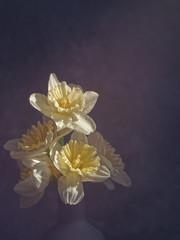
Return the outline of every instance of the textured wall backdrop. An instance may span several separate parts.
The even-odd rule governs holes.
[[[108,240],[180,240],[179,224],[180,214],[179,204],[180,146],[179,132],[180,114],[179,102],[180,68],[179,64],[180,54],[180,2],[176,0],[136,1],[90,1],[34,0],[28,1],[18,0],[10,1],[0,0],[0,76],[1,86],[0,90],[1,128],[1,147],[7,140],[19,137],[33,124],[37,122],[42,115],[29,105],[28,99],[30,94],[36,92],[46,93],[49,74],[54,72],[60,80],[81,85],[84,90],[93,90],[99,93],[99,98],[94,110],[90,114],[97,123],[97,129],[104,134],[105,138],[114,146],[124,159],[126,170],[132,180],[133,184],[131,188],[126,188],[116,184],[116,191],[110,192],[101,184],[89,184],[85,185],[86,197],[86,210],[88,220],[102,231]],[[36,205],[28,209],[19,209],[19,196],[12,190],[19,178],[19,172],[15,160],[10,159],[9,153],[1,148],[0,169],[0,240],[38,240],[41,234],[55,222],[57,215],[57,191],[54,185],[47,188],[46,193],[41,201]]]

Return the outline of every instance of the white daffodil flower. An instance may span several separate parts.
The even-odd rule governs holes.
[[[37,203],[42,197],[44,193],[44,191],[48,184],[49,184],[52,173],[49,167],[49,162],[43,161],[41,161],[33,166],[33,168],[29,168],[21,164],[21,179],[18,184],[15,185],[14,190],[15,192],[21,196],[20,201],[20,207],[23,208],[29,207]]]
[[[83,186],[83,182],[91,181],[92,182],[101,182],[105,180],[110,177],[110,172],[105,166],[100,163],[100,159],[94,146],[89,146],[87,143],[87,139],[85,135],[73,133],[71,136],[71,140],[64,146],[62,146],[57,142],[53,145],[50,151],[50,157],[56,167],[62,175],[58,180],[58,191],[61,198],[64,203],[74,205],[80,202],[84,196]]]
[[[65,82],[59,82],[55,74],[51,74],[49,79],[48,88],[48,92],[47,96],[39,93],[35,93],[30,96],[29,100],[32,106],[38,110],[43,114],[48,117],[53,119],[56,124],[58,129],[61,128],[61,129],[66,127],[83,133],[88,135],[96,130],[96,126],[93,120],[87,115],[92,109],[97,101],[98,95],[97,93],[92,91],[88,91],[84,93],[80,87],[71,84],[69,85]]]
[[[17,159],[26,159],[45,154],[47,154],[47,152],[46,152],[48,148],[53,142],[54,141],[64,136],[70,132],[71,130],[65,128],[57,132],[56,126],[51,119],[49,121],[41,123],[39,122],[38,121],[37,126],[32,125],[31,131],[30,128],[25,135],[24,133],[21,138],[17,139],[10,140],[5,143],[4,148],[9,151],[12,158]]]
[[[126,172],[124,170],[124,163],[122,162],[122,158],[118,155],[120,154],[114,154],[115,150],[103,137],[99,132],[94,132],[88,136],[88,144],[91,145],[95,146],[97,149],[98,154],[100,157],[101,163],[105,165],[109,170],[111,175],[111,179],[117,183],[121,184],[127,187],[131,186],[131,184],[132,184],[130,179]],[[108,180],[104,181],[105,185],[109,188],[108,189],[112,190],[115,188],[113,183],[110,179],[106,179]]]

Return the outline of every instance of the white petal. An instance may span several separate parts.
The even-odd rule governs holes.
[[[64,159],[60,159],[60,154],[59,154],[62,148],[62,146],[57,142],[55,142],[51,147],[50,154],[49,152],[50,156],[50,157],[54,165],[62,174],[66,176],[69,170],[68,166],[64,161]]]
[[[96,92],[92,91],[88,91],[84,93],[83,96],[85,100],[85,107],[83,111],[83,114],[88,114],[93,108],[97,101],[98,96],[99,96]]]
[[[121,170],[123,171],[114,171],[111,177],[112,180],[118,183],[124,185],[122,186],[130,187],[132,184],[131,180],[125,171]]]
[[[41,161],[35,157],[36,158],[27,159],[23,159],[21,160],[24,166],[28,168],[32,168],[33,167],[38,163]]]
[[[88,143],[87,138],[85,135],[76,131],[74,131],[71,135],[71,140],[75,140],[79,142],[83,142],[87,144]]]
[[[47,134],[45,141],[45,145],[40,148],[39,149],[39,150],[48,148],[50,144],[51,144],[53,140],[53,135],[55,135],[51,132]]]
[[[68,128],[73,129],[72,123],[75,121],[79,120],[78,119],[76,115],[72,113],[73,114],[67,115],[59,113],[52,113],[52,116],[51,116],[54,121],[55,121],[57,128],[58,131],[64,128]]]
[[[69,167],[68,166],[65,162],[63,158],[60,159],[60,155],[59,152],[56,151],[56,153],[54,157],[54,161],[53,162],[56,168],[65,176],[67,175],[69,171]]]
[[[19,160],[34,158],[32,157],[43,155],[45,154],[45,152],[37,151],[31,152],[17,151],[18,152],[14,151],[11,151],[10,154],[11,157],[18,160],[21,159]]]
[[[45,162],[40,162],[33,167],[33,173],[30,177],[23,181],[22,181],[15,185],[14,190],[14,191],[20,195],[27,197],[31,197],[36,195],[40,192],[44,190],[45,188],[49,183],[51,172],[49,168],[49,164]]]
[[[66,81],[62,81],[61,83],[60,81],[60,87],[62,91],[63,96],[65,96],[69,95],[70,91],[71,93],[71,88],[67,85]]]
[[[105,180],[110,177],[110,173],[108,169],[103,165],[101,165],[96,172],[92,173],[90,172],[86,174],[83,178],[83,182],[91,181],[92,182],[101,182]]]
[[[47,136],[45,141],[46,141],[45,145],[41,146],[40,148],[35,151],[28,152],[22,151],[18,151],[18,148],[17,151],[11,151],[10,155],[11,155],[12,158],[16,159],[20,159],[22,160],[27,159],[31,159],[37,156],[40,156],[46,154],[46,149],[49,147],[53,140],[53,134],[51,131]]]
[[[17,160],[17,164],[20,170],[21,170],[25,168],[25,166],[21,160]]]
[[[82,92],[80,88],[73,88],[68,96],[69,103],[70,102],[74,102],[78,101],[79,98],[82,97]]]
[[[36,187],[32,178],[33,177],[30,177],[26,179],[27,180],[22,181],[15,185],[14,190],[17,194],[27,197],[32,197],[36,195],[37,195],[38,191],[37,187]]]
[[[52,119],[44,115],[42,115],[42,121],[43,123],[47,123],[49,120],[54,121]]]
[[[100,133],[96,131],[96,132],[93,133],[88,136],[88,141],[89,145],[92,145],[96,147],[97,149],[98,154],[100,154],[105,155],[106,151],[105,146],[105,141],[103,137]]]
[[[49,183],[51,175],[51,170],[50,172],[49,164],[47,162],[43,162],[43,161],[39,163],[34,166],[32,178],[38,190],[38,191],[42,191],[46,188]]]
[[[78,121],[74,122],[73,123],[74,130],[78,131],[84,134],[88,135],[93,132],[95,131],[96,127],[96,125],[94,121],[87,115],[81,116],[83,115],[77,115],[78,119]]]
[[[70,115],[71,116],[67,116],[63,114],[58,112],[54,109],[51,110],[53,110],[51,114],[51,117],[48,117],[44,115],[43,116],[42,118],[44,123],[45,122],[46,123],[50,120],[54,122],[56,128],[57,122],[62,120],[63,122],[63,119],[68,119],[74,117]],[[76,119],[78,118],[73,118]]]
[[[55,165],[58,164],[58,160],[56,156],[58,152],[59,153],[61,151],[62,147],[59,143],[60,142],[54,142],[51,146],[50,150],[49,155],[52,161]]]
[[[109,179],[108,179],[103,182],[108,189],[109,190],[115,190],[115,186],[113,182]]]
[[[62,129],[60,129],[62,128],[58,129],[57,134],[58,138],[63,137],[67,135],[71,132],[72,132],[72,129],[66,127]],[[55,129],[57,130],[56,124],[55,121],[51,118],[48,117],[44,115],[42,117],[43,123],[47,123],[50,119],[52,121]],[[76,120],[77,120],[76,116],[73,116],[75,121]],[[58,139],[55,139],[55,141],[58,141]]]
[[[48,155],[46,154],[43,155],[34,157],[33,159],[38,161],[41,162],[45,162],[49,164],[51,163],[51,161]]]
[[[49,78],[48,87],[48,91],[49,91],[55,87],[55,86],[59,84],[59,82],[55,74],[53,73],[51,73]]]
[[[76,85],[71,83],[67,85],[72,88],[74,87],[75,88],[79,88],[83,93],[83,90],[81,86],[80,85]]]
[[[58,182],[58,191],[61,198],[64,203],[67,204],[74,205],[80,202],[84,196],[83,183],[82,185],[81,177],[78,175],[72,172],[68,172],[70,173],[65,177],[65,176],[60,177],[60,178]]]
[[[18,150],[17,143],[18,142],[22,139],[12,139],[14,140],[10,140],[5,143],[3,147],[5,147],[3,148],[9,151],[17,151]]]
[[[66,128],[62,128],[64,129],[60,129],[57,133],[58,135],[58,139],[60,139],[60,138],[65,136],[69,134],[71,131],[72,133],[72,129]],[[57,141],[57,140],[56,139],[56,141]]]
[[[32,197],[27,197],[21,196],[20,199],[20,208],[26,208],[31,206],[35,204],[41,199],[44,194],[44,191],[41,192],[36,195]]]
[[[54,110],[56,109],[52,109],[54,108],[48,104],[47,97],[44,95],[39,93],[35,93],[31,95],[29,99],[31,105],[42,113],[48,117],[51,117],[51,113],[56,111]]]
[[[53,140],[53,134],[51,131],[47,136],[45,140],[45,144],[40,147],[35,151],[29,152],[22,152],[22,154],[24,157],[25,158],[31,158],[35,156],[45,155],[44,154],[46,153],[46,149],[52,144]],[[20,152],[18,154],[18,152],[14,155],[18,156]],[[18,157],[21,158],[22,160],[22,157]]]
[[[114,170],[114,169],[111,162],[105,157],[102,155],[98,156],[100,157],[100,160],[102,164],[106,166],[109,170],[111,174],[112,176],[112,174]]]

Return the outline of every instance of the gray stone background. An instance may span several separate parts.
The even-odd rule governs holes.
[[[41,117],[40,113],[31,107],[28,100],[30,94],[36,92],[46,93],[49,74],[54,72],[60,80],[81,85],[84,90],[94,90],[100,94],[97,104],[90,115],[97,123],[97,128],[104,136],[117,150],[124,159],[126,170],[132,180],[133,184],[131,188],[126,188],[116,184],[116,191],[110,192],[101,184],[86,184],[85,189],[86,212],[88,220],[103,232],[107,240],[180,240],[179,181],[180,170],[179,129],[180,119],[179,96],[180,74],[180,4],[179,0],[121,1],[35,0],[28,1],[18,0],[10,1],[0,0],[0,86],[1,132],[0,138],[1,144],[0,173],[0,240],[38,240],[42,233],[56,222],[57,214],[57,204],[58,198],[56,186],[50,184],[42,200],[36,205],[28,209],[19,209],[19,196],[12,190],[19,178],[19,171],[15,160],[11,159],[8,152],[1,147],[7,140],[19,137],[33,124],[37,122]]]

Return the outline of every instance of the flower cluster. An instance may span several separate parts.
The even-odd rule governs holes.
[[[131,181],[124,169],[124,164],[119,155],[114,153],[115,149],[106,141],[100,133],[96,131],[96,126],[94,121],[87,115],[93,108],[96,103],[98,96],[96,92],[90,91],[84,92],[80,86],[75,85],[64,82],[59,82],[55,74],[51,74],[48,85],[48,92],[47,96],[39,93],[32,94],[29,99],[31,105],[43,114],[42,122],[38,121],[35,127],[35,124],[24,134],[20,138],[11,140],[5,143],[4,148],[9,151],[12,158],[17,159],[20,170],[20,179],[13,189],[21,196],[20,201],[20,207],[28,207],[33,205],[41,199],[47,186],[53,181],[57,182],[59,195],[64,203],[74,205],[80,202],[84,198],[83,182],[103,182],[110,190],[114,189],[114,181],[127,187],[131,185]],[[64,143],[64,136],[71,134],[69,142]]]

